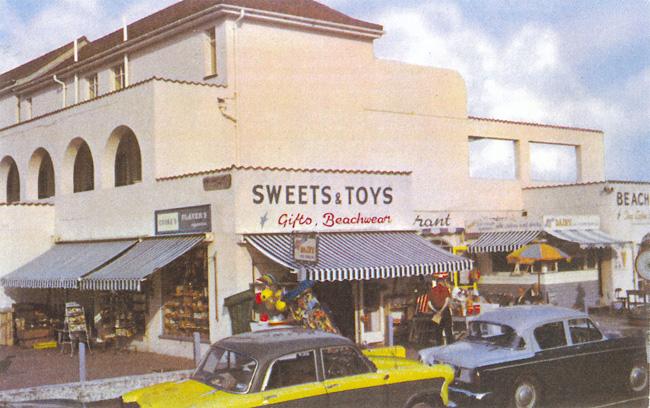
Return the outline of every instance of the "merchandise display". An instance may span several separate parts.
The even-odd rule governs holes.
[[[95,315],[94,320],[95,327],[98,339],[102,341],[109,341],[117,337],[130,338],[138,334],[144,333],[145,327],[145,316],[147,308],[145,293],[132,293],[118,292],[103,294],[100,299],[100,311]]]
[[[14,310],[13,314],[16,331],[15,333],[18,344],[24,347],[30,347],[37,343],[47,341],[54,339],[55,328],[60,325],[60,321],[51,317],[50,311],[46,305],[23,303],[14,305]]]

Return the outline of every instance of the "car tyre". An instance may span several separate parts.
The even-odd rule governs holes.
[[[534,377],[528,376],[524,376],[517,379],[513,388],[512,389],[510,405],[513,408],[538,408],[541,404],[542,395],[541,388],[538,381]]]
[[[648,365],[642,362],[635,362],[632,366],[628,372],[627,383],[628,390],[633,394],[642,394],[647,393],[648,389]]]

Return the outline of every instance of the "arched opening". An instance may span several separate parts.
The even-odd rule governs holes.
[[[78,192],[89,191],[94,189],[94,165],[92,155],[89,147],[86,142],[82,142],[77,151],[73,168],[73,192],[77,193]]]
[[[9,170],[7,178],[7,185],[6,192],[7,202],[11,203],[20,201],[20,178],[18,170],[16,163],[12,160]]]
[[[4,202],[11,203],[20,201],[20,177],[17,165],[14,159],[7,155],[0,163],[0,175],[3,184],[0,184],[5,191]]]
[[[126,128],[120,138],[115,157],[115,186],[118,187],[137,183],[142,180],[142,171],[140,147],[134,133],[130,129]]]
[[[42,199],[52,197],[55,195],[55,178],[54,169],[50,154],[44,151],[41,160],[38,172],[38,199]]]

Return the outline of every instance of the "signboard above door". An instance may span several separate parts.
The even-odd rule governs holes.
[[[210,205],[203,205],[199,206],[187,207],[155,211],[155,234],[159,235],[199,233],[211,232],[211,209]]]

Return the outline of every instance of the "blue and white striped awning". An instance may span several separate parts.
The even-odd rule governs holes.
[[[136,244],[121,256],[110,263],[82,279],[80,285],[80,289],[93,290],[115,290],[140,291],[142,281],[159,269],[167,265],[205,240],[203,235],[195,235],[193,236],[179,236],[150,238],[144,239]]]
[[[78,288],[80,279],[85,275],[108,263],[135,244],[136,240],[123,240],[119,241],[106,241],[74,243],[58,243],[41,255],[0,279],[0,285],[13,288],[57,288],[74,289]]]
[[[435,246],[413,232],[348,232],[344,233],[319,233],[318,262],[314,264],[299,263],[294,260],[292,254],[292,234],[260,234],[246,235],[244,240],[275,262],[296,272],[304,271],[306,279],[321,281],[363,280],[426,275],[472,269],[472,261],[466,258],[453,255]]]
[[[544,230],[549,234],[562,240],[577,243],[583,248],[587,248],[592,247],[601,248],[615,244],[622,244],[623,242],[615,239],[602,231],[595,229],[586,229],[584,230]]]
[[[488,232],[484,233],[474,242],[468,245],[468,252],[473,253],[500,252],[509,252],[517,249],[529,243],[539,236],[541,232],[540,230],[523,230],[521,231],[508,231]]]

